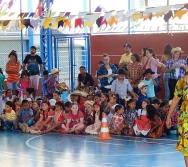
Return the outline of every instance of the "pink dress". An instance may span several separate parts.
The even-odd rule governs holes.
[[[22,99],[24,99],[25,91],[26,88],[29,88],[29,79],[25,81],[22,80],[20,83],[20,93],[19,94]]]

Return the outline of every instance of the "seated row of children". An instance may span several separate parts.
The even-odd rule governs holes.
[[[141,135],[151,137],[158,138],[165,135],[170,132],[165,128],[165,121],[169,106],[168,102],[164,101],[160,103],[159,99],[154,99],[151,105],[149,99],[141,99],[141,106],[138,110],[137,103],[134,99],[127,99],[126,106],[118,104],[118,94],[108,94],[104,93],[100,94],[89,95],[85,97],[79,92],[74,91],[71,95],[70,101],[65,102],[65,103],[61,100],[59,92],[53,92],[53,99],[45,99],[38,101],[31,101],[31,99],[21,101],[20,98],[16,98],[7,100],[5,106],[5,111],[2,115],[2,126],[4,130],[8,128],[16,130],[21,129],[23,132],[35,134],[40,134],[47,133],[53,131],[64,133],[74,133],[78,134],[82,133],[95,134],[99,134],[101,126],[102,114],[104,111],[106,114],[109,127],[110,133],[114,134],[133,135]],[[175,111],[172,122],[172,126],[175,127],[177,126],[177,120],[178,112]],[[146,86],[142,84],[141,90],[146,88]]]

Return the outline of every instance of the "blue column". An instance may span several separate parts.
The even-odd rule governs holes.
[[[28,27],[28,36],[29,40],[27,42],[27,52],[29,52],[30,51],[30,47],[33,46],[33,30],[32,32],[31,27]],[[32,7],[33,3],[32,5],[32,0],[28,0],[28,11],[29,13],[32,12]]]

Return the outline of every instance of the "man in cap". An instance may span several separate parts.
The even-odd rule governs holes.
[[[122,55],[120,60],[119,64],[122,68],[124,65],[126,66],[131,63],[132,63],[131,58],[132,53],[131,52],[131,45],[129,44],[124,44],[123,47],[124,45],[125,54]]]

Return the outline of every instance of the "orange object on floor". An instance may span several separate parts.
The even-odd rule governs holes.
[[[111,139],[108,126],[106,114],[104,112],[103,114],[102,121],[100,135],[98,139],[101,140],[107,140]]]

